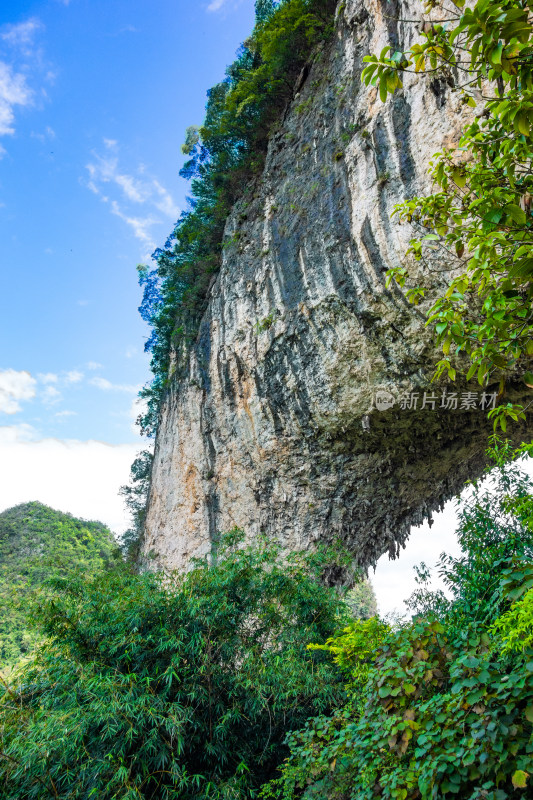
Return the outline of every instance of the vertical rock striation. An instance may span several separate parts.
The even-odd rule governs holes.
[[[294,550],[341,537],[361,565],[370,565],[387,549],[393,556],[405,541],[410,527],[429,515],[483,467],[487,431],[486,414],[479,407],[461,410],[461,386],[457,410],[441,408],[441,389],[427,388],[435,357],[422,312],[408,304],[400,291],[385,286],[385,271],[402,260],[411,231],[390,218],[395,204],[427,188],[427,166],[433,152],[460,137],[459,99],[445,81],[406,75],[404,89],[383,105],[374,88],[361,86],[363,56],[404,40],[414,28],[395,21],[399,15],[412,20],[419,12],[417,0],[349,0],[339,4],[334,40],[315,55],[297,83],[295,98],[270,142],[264,173],[257,185],[249,187],[228,220],[222,268],[212,288],[207,309],[183,374],[175,379],[164,403],[156,447],[144,547],[170,567],[183,567],[191,557],[207,553],[218,533],[238,525],[252,537],[262,532]],[[375,409],[376,391],[391,392],[398,402],[386,410]],[[418,392],[417,409],[401,409],[399,395]],[[428,399],[432,391],[438,396],[434,409]]]

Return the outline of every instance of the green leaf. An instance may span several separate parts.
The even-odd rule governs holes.
[[[507,204],[504,209],[507,214],[516,222],[521,225],[526,224],[527,218],[525,213],[518,205],[514,204]]]
[[[525,113],[522,112],[515,117],[515,125],[520,133],[526,136],[529,136],[530,130],[530,125],[529,116]]]
[[[503,48],[503,42],[499,42],[492,50],[489,55],[489,59],[492,64],[501,64]]]
[[[515,262],[509,270],[509,275],[512,277],[521,277],[525,278],[533,275],[533,257],[521,259]]]
[[[464,188],[467,182],[467,176],[464,170],[456,168],[452,172],[452,178],[456,184],[460,188]]]
[[[528,776],[529,774],[522,770],[516,770],[512,777],[512,783],[515,788],[526,788]]]
[[[472,378],[476,371],[477,367],[477,363],[473,363],[469,369],[466,378],[467,382]]]
[[[492,223],[498,223],[501,219],[504,213],[502,209],[495,207],[488,212],[485,216],[485,220]]]

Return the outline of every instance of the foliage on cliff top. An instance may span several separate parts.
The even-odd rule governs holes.
[[[342,619],[345,612],[336,592],[317,580],[329,559],[324,554],[307,557],[295,555],[282,564],[278,548],[265,542],[242,550],[242,534],[235,530],[221,541],[214,564],[199,561],[187,575],[130,574],[123,565],[93,580],[82,575],[55,583],[56,595],[43,602],[38,616],[48,641],[0,695],[0,795],[6,800],[57,798],[74,800],[96,796],[100,800],[203,800],[254,798],[261,783],[273,776],[276,766],[287,752],[283,742],[287,731],[300,727],[308,716],[326,711],[343,696],[342,681],[322,653],[309,653],[308,641],[323,641]]]
[[[363,81],[378,84],[381,100],[402,87],[402,75],[407,72],[426,73],[451,85],[465,104],[477,109],[474,121],[466,127],[460,143],[436,154],[430,167],[436,191],[425,197],[416,197],[396,207],[400,220],[415,224],[421,233],[411,241],[410,255],[424,264],[429,252],[437,250],[451,271],[446,292],[438,296],[428,314],[443,352],[436,374],[446,372],[453,381],[458,369],[465,373],[468,380],[476,375],[481,386],[499,380],[502,395],[507,377],[521,373],[524,383],[533,389],[533,170],[533,8],[531,0],[479,0],[471,5],[462,0],[428,0],[419,40],[403,52],[386,47],[379,55],[367,55]],[[505,430],[507,417],[524,417],[519,407],[509,406],[490,412]],[[390,270],[389,277],[405,287],[410,272],[405,266]],[[415,304],[425,294],[426,288],[411,285],[407,294]]]
[[[28,626],[26,618],[26,607],[31,590],[41,585],[51,574],[77,566],[88,574],[95,573],[116,556],[117,547],[110,530],[100,522],[81,520],[52,509],[38,502],[31,502],[8,509],[0,514],[0,670],[12,665],[21,657],[29,653],[36,641],[37,636]]]
[[[303,730],[289,737],[291,755],[284,765],[281,778],[264,789],[263,797],[280,799],[391,800],[499,800],[530,796],[533,783],[533,660],[530,593],[533,582],[533,499],[531,481],[514,465],[503,467],[511,452],[505,445],[499,454],[499,467],[492,484],[475,484],[460,508],[458,537],[463,551],[458,559],[442,554],[438,568],[452,599],[421,586],[412,600],[413,620],[390,629],[375,619],[353,624],[326,644],[346,676],[349,698],[332,716],[311,719]]]
[[[152,334],[145,347],[152,353],[153,383],[141,392],[148,402],[148,412],[140,418],[141,429],[150,435],[155,434],[160,400],[169,380],[171,352],[177,353],[179,362],[196,333],[206,304],[206,295],[212,279],[220,266],[225,222],[233,204],[243,193],[262,168],[269,135],[283,110],[293,97],[295,81],[314,47],[329,36],[332,30],[336,0],[260,0],[256,5],[256,24],[253,32],[239,50],[236,61],[226,69],[226,79],[209,90],[205,121],[200,128],[190,127],[183,150],[191,156],[179,174],[192,180],[192,194],[188,210],[183,213],[164,247],[153,254],[158,265],[153,269],[140,265],[140,284],[145,289],[140,313],[152,327]]]

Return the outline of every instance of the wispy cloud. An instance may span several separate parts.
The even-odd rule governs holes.
[[[90,380],[90,384],[104,391],[117,391],[131,393],[137,393],[140,388],[139,386],[122,384],[114,384],[105,378],[99,377],[95,377]]]
[[[36,72],[43,72],[42,54],[35,42],[37,35],[44,27],[38,19],[34,17],[20,23],[0,26],[0,43],[3,52],[0,61],[0,136],[7,136],[15,134],[15,119],[17,109],[34,105],[36,96],[35,90],[29,86],[28,79]],[[5,152],[5,148],[0,144],[0,158]]]
[[[57,383],[60,377],[55,373],[39,373],[37,376],[39,381],[45,384],[50,384]]]
[[[92,159],[86,166],[88,174],[87,187],[105,203],[109,205],[111,213],[118,217],[132,229],[135,236],[143,245],[145,249],[143,256],[148,256],[155,246],[153,231],[153,227],[169,220],[176,221],[180,212],[169,191],[155,178],[148,174],[144,165],[140,164],[133,170],[126,170],[120,165],[118,141],[111,139],[103,139],[104,149],[102,153],[92,151]]]
[[[111,209],[113,214],[121,219],[132,228],[135,236],[152,251],[156,246],[151,234],[151,227],[161,221],[151,215],[147,217],[140,217],[130,216],[122,211],[117,201],[111,201]]]
[[[21,411],[20,401],[29,400],[35,397],[37,381],[26,371],[17,371],[13,369],[8,369],[4,370],[0,370],[0,412],[11,415]]]
[[[66,373],[64,379],[67,384],[79,383],[83,379],[84,375],[83,373],[77,370],[71,370]]]
[[[95,370],[100,369],[104,366],[98,362],[92,361],[91,361],[86,364],[86,368],[90,370]]]
[[[50,126],[46,126],[44,132],[36,132],[32,131],[31,137],[40,141],[44,143],[44,142],[53,140],[56,136],[55,132]]]
[[[64,411],[56,412],[54,416],[58,418],[65,418],[73,416],[77,416],[77,412],[76,412],[69,410],[62,410]]]
[[[214,12],[219,10],[225,5],[226,5],[227,0],[213,0],[207,8],[208,13],[209,12]]]
[[[33,45],[37,32],[41,31],[44,27],[41,21],[37,18],[33,17],[24,22],[6,25],[0,30],[0,38],[5,42],[12,47],[23,49],[30,45]]]
[[[48,405],[51,405],[59,402],[62,397],[61,393],[55,386],[51,385],[47,385],[42,395],[43,402]]]

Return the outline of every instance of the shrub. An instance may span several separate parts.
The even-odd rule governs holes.
[[[458,536],[464,553],[457,559],[442,555],[439,569],[452,598],[422,588],[410,602],[415,613],[413,620],[388,631],[371,621],[353,627],[326,643],[340,667],[354,675],[348,701],[331,715],[310,719],[304,729],[289,736],[290,756],[282,767],[282,776],[264,788],[262,798],[337,798],[341,800],[373,800],[377,797],[398,800],[438,800],[452,796],[464,800],[505,800],[524,787],[531,793],[533,753],[533,656],[529,596],[533,579],[533,501],[529,481],[516,465],[502,466],[511,453],[507,445],[495,452],[499,465],[491,486],[474,484],[461,509]],[[515,625],[521,625],[528,637],[518,642]]]
[[[121,566],[93,581],[80,575],[55,581],[55,597],[43,601],[36,611],[48,640],[29,665],[23,667],[12,687],[5,687],[0,702],[0,795],[6,800],[54,798],[111,800],[253,798],[260,784],[270,778],[285,753],[284,739],[289,730],[300,727],[308,716],[327,711],[343,696],[342,683],[324,655],[307,650],[309,640],[324,640],[337,623],[342,607],[335,592],[317,582],[326,556],[306,559],[294,556],[281,566],[277,549],[264,543],[254,548],[240,549],[242,534],[236,531],[224,538],[214,563],[197,563],[187,575],[133,574]]]

